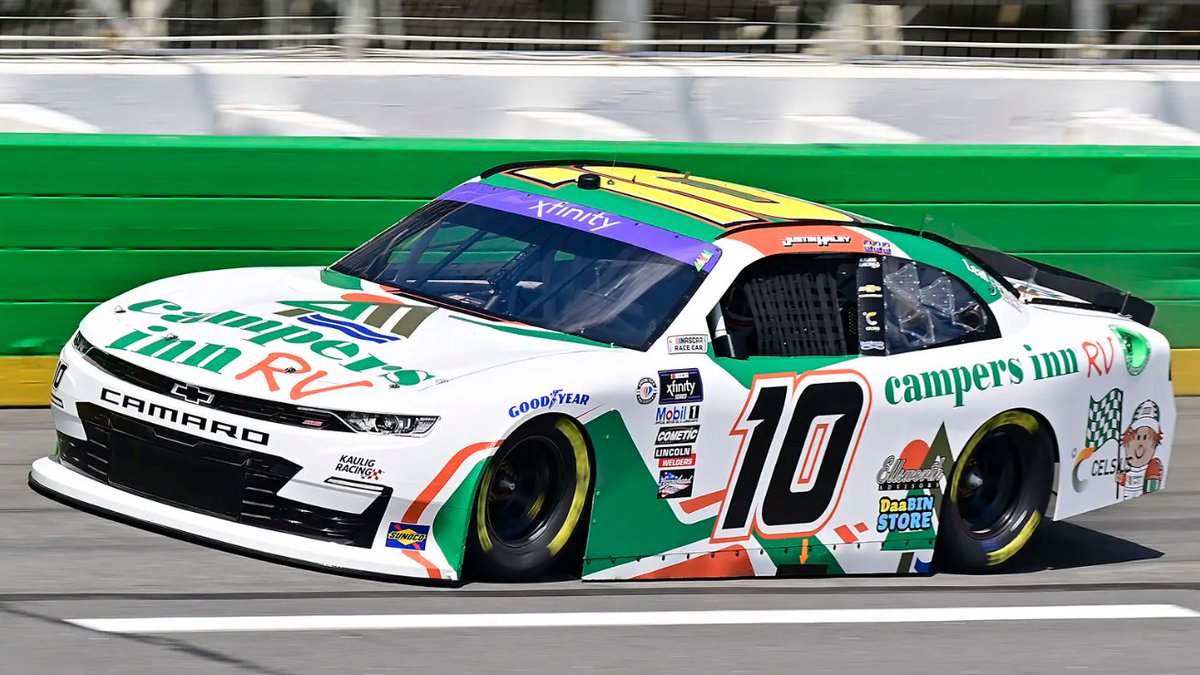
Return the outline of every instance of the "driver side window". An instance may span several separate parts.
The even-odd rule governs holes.
[[[765,258],[748,266],[729,289],[719,305],[717,325],[713,326],[714,349],[717,355],[741,358],[762,356],[777,357],[832,356],[858,354],[855,283],[856,256],[841,254],[813,255],[801,254],[785,254]]]

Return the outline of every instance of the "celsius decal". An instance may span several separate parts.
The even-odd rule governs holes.
[[[892,455],[886,458],[877,476],[878,487],[880,491],[926,489],[939,487],[945,476],[942,465],[944,460],[940,457],[934,459],[932,466],[925,468],[910,468],[904,459]]]
[[[342,473],[370,480],[379,480],[384,471],[381,469],[376,468],[376,459],[343,454],[336,465],[334,471],[338,473]]]
[[[1144,370],[1151,356],[1149,341],[1142,334],[1119,325],[1109,325],[1110,328],[1116,336],[1121,345],[1128,373],[1132,376],[1137,376]]]
[[[879,332],[879,322],[876,318],[878,312],[874,311],[863,312],[863,318],[869,331],[873,329],[873,332]]]
[[[540,396],[510,407],[508,413],[511,419],[532,411],[541,410],[550,410],[560,405],[587,405],[590,398],[587,394],[570,393],[562,390],[555,390],[546,395]]]
[[[1114,478],[1118,485],[1118,495],[1122,500],[1158,491],[1161,486],[1164,468],[1162,461],[1154,456],[1158,447],[1162,442],[1163,436],[1160,424],[1160,414],[1159,407],[1154,401],[1146,400],[1137,406],[1129,426],[1121,435],[1121,445],[1125,451],[1123,468],[1116,473]]]
[[[699,421],[700,405],[672,405],[670,406],[661,406],[657,408],[655,416],[655,425],[669,424]]]
[[[845,244],[850,243],[851,237],[847,235],[804,235],[802,236],[791,236],[784,238],[781,242],[782,246],[789,247],[796,245],[816,245],[819,247],[826,247],[830,244]]]
[[[695,442],[698,436],[699,426],[681,426],[677,427],[664,427],[658,430],[655,441],[655,445],[686,443],[691,443]]]
[[[640,404],[650,404],[654,402],[657,395],[658,390],[654,379],[646,377],[640,380],[637,387],[636,394],[637,399]]]
[[[708,335],[692,335],[672,336],[668,337],[668,354],[685,353],[706,353],[708,346]]]
[[[202,416],[180,411],[158,404],[134,397],[103,387],[100,396],[102,401],[129,410],[133,410],[145,416],[176,425],[185,430],[190,426],[213,435],[223,435],[229,438],[264,446],[269,444],[270,434],[247,428],[212,420]]]
[[[1114,387],[1100,400],[1089,398],[1089,404],[1084,447],[1075,454],[1072,469],[1072,487],[1077,492],[1083,492],[1088,486],[1088,477],[1116,475],[1121,465],[1119,442],[1123,415],[1123,391]],[[1108,442],[1114,444],[1111,458],[1100,452]],[[1081,469],[1085,468],[1089,469],[1081,477]]]
[[[912,496],[907,498],[895,499],[887,497],[880,497],[879,512],[876,528],[877,532],[896,531],[900,532],[926,530],[933,526],[934,498],[931,496]]]
[[[658,486],[658,497],[662,499],[685,498],[691,496],[693,487],[694,469],[663,471],[659,473]]]
[[[388,529],[386,537],[386,546],[408,550],[425,551],[430,529],[429,525],[412,524],[399,522],[392,522]]]
[[[703,399],[703,388],[700,374],[697,368],[679,370],[659,371],[659,404],[699,402]]]

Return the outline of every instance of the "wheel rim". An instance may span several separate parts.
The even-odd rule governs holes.
[[[1004,529],[1019,513],[1022,470],[1022,456],[1018,447],[1007,439],[1005,434],[997,433],[982,440],[968,458],[956,487],[956,502],[960,516],[977,538],[989,538]]]
[[[554,510],[554,506],[565,483],[564,468],[553,443],[550,439],[538,436],[525,439],[498,457],[495,469],[487,488],[487,515],[488,529],[496,542],[511,547],[517,547],[529,541],[545,528]]]

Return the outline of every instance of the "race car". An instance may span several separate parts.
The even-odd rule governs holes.
[[[662,167],[584,160],[501,165],[449,191],[326,268],[252,268],[188,274],[143,285],[94,308],[61,352],[50,395],[58,446],[31,466],[30,486],[47,496],[115,519],[252,555],[353,574],[425,580],[530,580],[572,572],[590,580],[925,573],[932,567],[977,572],[1001,568],[1021,550],[1044,517],[1060,519],[1163,489],[1175,425],[1168,341],[1149,326],[1154,306],[1119,290],[1059,269],[906,229],[784,195]]]

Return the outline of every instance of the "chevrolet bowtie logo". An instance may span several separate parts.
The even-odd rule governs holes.
[[[214,393],[204,390],[194,386],[181,383],[176,383],[171,390],[171,394],[176,397],[195,404],[211,404],[215,396]]]

